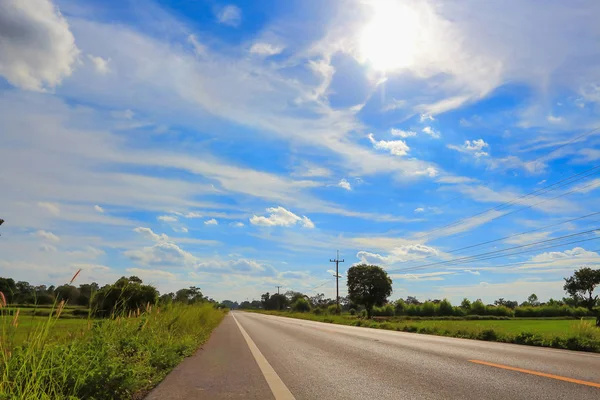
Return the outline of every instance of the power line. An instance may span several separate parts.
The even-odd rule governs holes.
[[[569,185],[578,181],[589,177],[600,172],[600,165],[599,165],[570,176],[559,181],[518,197],[512,200],[470,216],[461,218],[458,220],[451,223],[416,236],[415,239],[420,239],[429,236],[436,231],[458,225],[462,222],[469,220],[492,211],[499,211],[509,207],[514,204],[517,204],[521,200],[531,196],[533,198],[549,192]],[[513,213],[519,211],[530,208],[548,201],[572,193],[569,192],[556,197],[547,199],[542,201],[522,208],[517,210],[514,210],[496,217],[486,222],[490,222],[499,218]]]
[[[529,247],[536,245],[547,243],[564,239],[566,238],[578,236],[591,233],[597,231],[598,227],[594,229],[577,233],[530,243],[499,250],[463,257],[456,259],[431,263],[418,266],[395,270],[390,270],[387,272],[395,272],[415,270],[423,269],[428,267],[448,264],[452,264],[458,262],[469,262],[480,261],[495,258],[521,254],[526,252],[543,250],[541,249],[534,249],[521,252],[497,255],[499,253]],[[575,243],[579,243],[580,241],[577,242],[561,243],[553,245],[545,248],[555,247]],[[600,239],[600,237],[591,239],[593,240]],[[495,255],[497,256],[488,257],[488,256]],[[583,240],[580,242],[587,241],[588,240]]]
[[[595,212],[586,215],[574,218],[561,222],[548,225],[542,227],[519,233],[513,234],[503,237],[463,247],[445,252],[446,254],[450,254],[473,248],[474,248],[501,241],[508,239],[539,231],[545,229],[556,226],[583,219],[596,215],[600,215],[600,212]],[[410,261],[413,262],[421,260],[425,260],[436,257],[438,255],[431,255],[423,257]],[[597,222],[598,220],[592,221]]]

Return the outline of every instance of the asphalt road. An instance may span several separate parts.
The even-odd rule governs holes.
[[[329,324],[235,311],[230,313],[198,354],[187,360],[168,376],[148,399],[320,399],[531,399],[600,399],[600,355],[587,353],[450,338]]]

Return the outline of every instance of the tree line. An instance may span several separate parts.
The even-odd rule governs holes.
[[[414,295],[391,303],[388,298],[392,293],[392,280],[384,269],[375,265],[362,264],[351,267],[347,273],[348,295],[340,298],[340,307],[338,308],[336,301],[321,294],[311,296],[290,290],[283,294],[271,294],[267,292],[261,296],[261,300],[245,301],[236,306],[242,309],[291,310],[302,312],[308,311],[338,313],[342,311],[353,312],[363,310],[368,318],[375,316],[407,315],[412,316],[451,316],[482,315],[536,317],[567,316],[581,316],[592,315],[596,306],[600,307],[598,296],[594,294],[596,287],[600,285],[600,269],[582,267],[571,276],[566,278],[563,288],[567,294],[562,300],[551,299],[543,304],[535,294],[531,294],[526,301],[521,302],[500,298],[492,304],[485,304],[479,299],[473,302],[465,298],[459,306],[454,306],[446,299],[437,299],[420,302]]]
[[[76,305],[89,308],[92,314],[99,316],[108,316],[117,313],[127,312],[143,309],[149,305],[158,305],[167,306],[173,303],[195,304],[207,302],[219,305],[216,301],[203,295],[201,288],[194,286],[183,288],[175,292],[161,294],[154,286],[146,284],[137,276],[122,277],[112,284],[100,285],[94,282],[77,286],[68,284],[58,286],[34,285],[24,281],[15,281],[11,278],[0,278],[0,290],[4,295],[8,304],[19,305],[50,305],[62,302],[71,305]]]

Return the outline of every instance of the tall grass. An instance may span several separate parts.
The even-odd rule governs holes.
[[[19,315],[15,312],[1,317],[0,360],[0,399],[124,399],[141,398],[185,357],[191,355],[209,336],[225,315],[225,311],[215,309],[212,304],[186,305],[177,305],[161,310],[149,306],[129,316],[122,316],[101,320],[88,319],[86,327],[57,339],[53,332],[63,307],[59,303],[57,311],[44,318],[35,317],[41,321],[27,336],[25,340],[16,340],[19,327]]]

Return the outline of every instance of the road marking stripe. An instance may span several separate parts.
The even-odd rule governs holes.
[[[469,361],[478,364],[499,368],[538,376],[559,380],[593,387],[600,388],[600,383],[598,383],[580,380],[551,374],[535,371],[514,367],[498,364],[477,360],[467,360]]]
[[[231,314],[242,334],[251,351],[273,394],[276,400],[295,400],[295,398],[260,351],[256,345],[238,321],[233,313]]]

